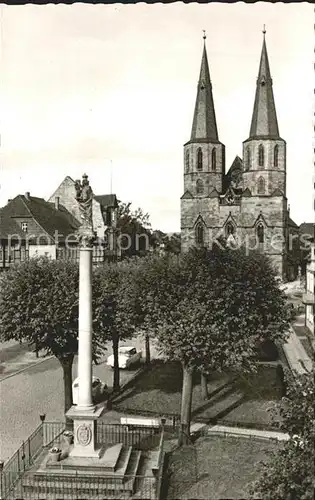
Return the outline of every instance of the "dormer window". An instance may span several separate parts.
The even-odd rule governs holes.
[[[249,170],[251,165],[251,150],[249,146],[248,146],[246,150],[246,160],[245,164],[246,166],[246,170]]]
[[[274,167],[278,167],[278,161],[279,151],[279,147],[277,144],[274,149]]]
[[[216,171],[216,152],[215,148],[212,149],[211,158],[211,163],[212,171]]]
[[[265,79],[264,75],[263,77],[262,75],[261,82],[261,86],[264,86],[266,82]]]
[[[231,223],[233,222],[228,222],[225,228],[226,237],[233,236],[234,236],[235,232],[235,228],[233,224]]]
[[[258,180],[258,190],[257,188],[258,194],[265,194],[265,181],[263,177],[260,177]]]
[[[197,227],[196,228],[196,241],[197,245],[203,246],[204,244],[204,228],[202,223],[198,223]]]
[[[23,232],[27,232],[28,228],[28,223],[26,222],[22,222],[21,225],[21,229]]]
[[[259,223],[257,227],[257,233],[258,241],[260,244],[264,243],[264,227],[262,223]]]
[[[259,167],[264,167],[264,146],[261,144],[260,143],[258,150],[258,163]]]
[[[203,168],[203,154],[201,148],[199,148],[197,154],[197,170],[200,170],[200,172]]]
[[[185,160],[185,164],[186,172],[189,172],[190,160],[190,155],[189,151],[186,151]]]

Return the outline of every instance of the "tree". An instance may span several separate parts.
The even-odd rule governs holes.
[[[152,242],[152,235],[151,226],[148,213],[144,213],[141,208],[132,211],[131,203],[124,203],[118,200],[118,207],[117,228],[120,229],[121,235],[122,258],[131,257],[135,255],[144,255],[148,252]]]
[[[197,370],[204,376],[216,371],[226,369],[238,371],[249,371],[255,368],[254,359],[258,340],[276,340],[283,339],[288,325],[288,313],[285,296],[279,289],[277,280],[269,262],[264,256],[253,253],[248,257],[243,250],[222,249],[214,245],[212,250],[194,249],[180,256],[168,255],[163,258],[147,259],[147,265],[143,262],[143,271],[146,282],[152,287],[149,294],[140,279],[142,294],[139,290],[139,298],[142,302],[142,314],[147,326],[157,332],[160,349],[167,359],[180,361],[183,369],[183,383],[181,413],[181,432],[179,444],[189,441],[193,374]]]
[[[134,316],[136,309],[133,303],[133,291],[129,269],[129,265],[125,261],[124,265],[117,265],[113,263],[108,263],[96,268],[93,274],[93,301],[94,319],[93,326],[94,332],[99,342],[106,343],[108,340],[112,342],[114,361],[113,384],[113,392],[118,391],[120,387],[120,377],[118,357],[119,344],[120,340],[124,340],[131,337],[135,330],[135,326],[136,322]]]
[[[1,276],[0,313],[0,336],[2,340],[23,339],[40,350],[44,350],[47,355],[54,355],[62,365],[64,384],[64,409],[66,413],[72,405],[72,367],[74,358],[78,350],[78,294],[79,274],[77,264],[69,261],[57,261],[42,257],[23,262],[17,266],[11,268]],[[100,353],[100,346],[94,338],[93,348],[95,357]]]
[[[306,500],[313,499],[315,482],[314,478],[315,438],[314,399],[314,368],[311,372],[296,376],[286,372],[287,390],[287,395],[283,398],[279,406],[281,418],[280,429],[289,434],[289,439],[279,451],[272,453],[269,462],[263,462],[263,472],[261,478],[253,485],[251,493],[257,497],[269,500]]]

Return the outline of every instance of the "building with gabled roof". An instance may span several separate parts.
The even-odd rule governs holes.
[[[7,205],[0,209],[0,269],[7,268],[18,262],[37,256],[48,256],[54,259],[64,259],[79,260],[78,237],[77,232],[81,225],[79,207],[76,200],[75,183],[68,175],[48,201],[38,197],[33,196],[28,192],[23,195],[17,195],[14,199],[8,200]],[[120,257],[120,248],[117,241],[118,231],[116,227],[118,202],[115,194],[94,196],[93,203],[93,223],[97,236],[93,250],[93,263],[99,263],[105,260],[115,260]]]
[[[190,140],[184,145],[184,193],[181,199],[181,239],[182,251],[186,251],[193,246],[211,247],[219,236],[224,236],[238,245],[244,245],[264,253],[270,258],[279,277],[293,279],[297,272],[296,249],[293,257],[289,258],[291,251],[289,243],[289,234],[298,232],[298,227],[290,218],[286,195],[286,143],[280,136],[273,92],[273,86],[264,33],[249,136],[243,143],[243,157],[236,156],[227,173],[225,165],[225,147],[219,138],[206,46],[205,36]]]
[[[7,205],[0,210],[0,268],[9,267],[16,262],[25,260],[36,255],[45,255],[56,259],[59,245],[64,246],[66,242],[70,245],[76,244],[77,240],[76,233],[80,224],[64,206],[58,203],[50,203],[41,198],[31,196],[29,192],[24,195],[17,195],[15,198],[8,201]]]

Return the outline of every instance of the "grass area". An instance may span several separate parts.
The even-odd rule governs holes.
[[[261,472],[261,460],[268,460],[271,451],[275,451],[280,445],[270,441],[261,441],[250,439],[211,436],[197,440],[194,446],[188,446],[175,450],[171,455],[169,462],[169,485],[167,497],[170,500],[201,499],[244,499],[249,498],[248,489],[250,484],[258,478]]]
[[[156,362],[151,369],[136,381],[134,385],[122,393],[114,402],[114,407],[119,411],[126,411],[130,410],[142,412],[143,414],[152,412],[158,414],[179,414],[181,402],[182,374],[182,369],[180,363],[165,362]],[[214,374],[208,384],[209,395],[229,381],[229,377],[225,375]],[[195,411],[202,402],[201,389],[198,378],[195,376],[192,407]]]
[[[195,376],[192,405],[192,419],[196,421],[207,422],[225,418],[229,420],[235,418],[242,423],[247,422],[255,424],[259,427],[264,425],[271,426],[270,414],[265,409],[270,406],[270,402],[280,399],[282,395],[282,386],[276,366],[270,366],[260,365],[256,374],[239,376],[236,380],[232,380],[232,374],[213,374],[208,382],[209,399],[203,401],[199,377]],[[179,415],[181,404],[182,372],[180,363],[167,363],[159,362],[153,365],[152,369],[139,378],[135,383],[114,400],[112,408],[120,412],[131,413],[143,415]]]

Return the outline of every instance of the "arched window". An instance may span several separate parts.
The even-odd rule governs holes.
[[[186,172],[189,172],[190,162],[190,155],[189,151],[186,151],[185,160],[185,166]]]
[[[258,150],[258,164],[260,167],[264,167],[264,146],[261,144],[260,143]]]
[[[212,171],[216,171],[216,152],[215,148],[212,149],[211,158],[211,167]]]
[[[260,243],[264,243],[264,227],[262,223],[259,223],[257,227],[257,232],[258,242]]]
[[[196,190],[197,194],[203,194],[204,192],[204,184],[202,180],[200,179],[198,179],[196,183]]]
[[[231,235],[233,236],[235,232],[235,228],[233,224],[231,223],[233,222],[228,222],[226,225],[225,229],[226,237],[230,236]]]
[[[245,163],[246,165],[246,169],[249,170],[251,166],[251,150],[249,146],[248,146],[246,150],[246,159]]]
[[[198,170],[202,170],[203,168],[203,154],[201,148],[199,148],[197,152],[197,168]]]
[[[263,177],[260,177],[258,180],[258,194],[265,194],[265,181]]]
[[[278,167],[278,159],[279,151],[279,147],[277,144],[274,148],[274,167]]]
[[[197,227],[196,228],[196,243],[199,245],[203,245],[204,243],[204,227],[202,223],[198,223]]]

